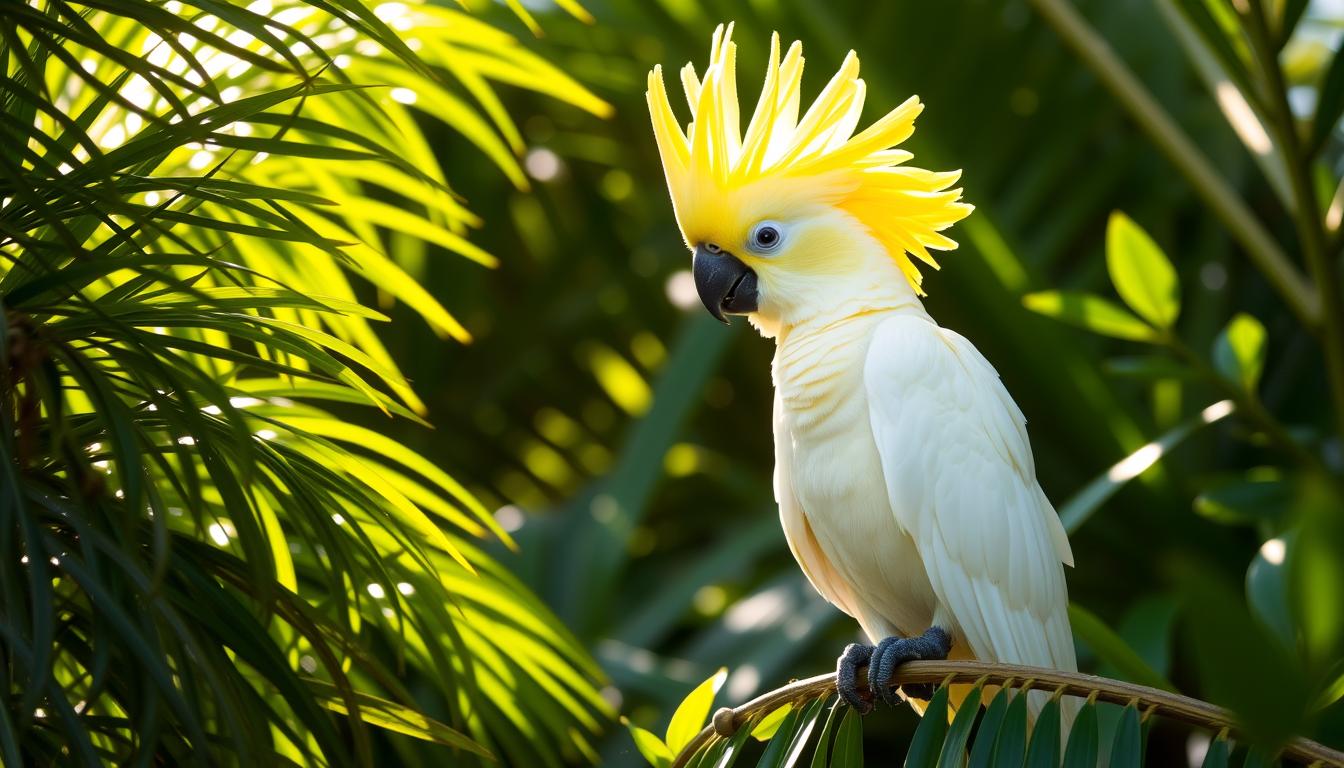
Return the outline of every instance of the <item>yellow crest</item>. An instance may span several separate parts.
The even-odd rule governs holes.
[[[949,189],[961,172],[933,172],[903,165],[913,154],[893,148],[912,135],[914,120],[923,108],[917,97],[912,97],[855,136],[865,97],[865,82],[858,77],[859,61],[853,50],[800,120],[798,116],[803,65],[801,42],[793,42],[781,62],[779,34],[772,35],[770,60],[760,98],[744,134],[740,129],[735,67],[736,53],[731,24],[717,28],[713,37],[710,63],[701,80],[689,62],[680,75],[693,118],[683,132],[671,108],[660,65],[650,73],[647,96],[654,130],[678,220],[685,234],[690,215],[714,215],[697,204],[765,180],[805,189],[814,181],[817,198],[843,209],[860,221],[887,249],[918,294],[922,277],[910,256],[938,268],[928,249],[951,250],[957,243],[938,233],[970,213],[972,206],[959,202],[961,189]]]

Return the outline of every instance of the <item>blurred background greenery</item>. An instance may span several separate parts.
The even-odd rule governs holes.
[[[869,119],[917,93],[929,105],[907,145],[921,167],[964,169],[965,198],[978,209],[949,233],[962,244],[926,282],[927,307],[986,354],[1027,416],[1041,484],[1070,523],[1077,567],[1068,573],[1083,670],[1130,680],[1169,680],[1179,691],[1236,707],[1246,718],[1283,714],[1265,738],[1291,731],[1344,747],[1344,553],[1337,479],[1344,468],[1321,343],[1246,256],[1244,219],[1261,221],[1274,245],[1303,273],[1291,163],[1268,128],[1273,94],[1248,81],[1251,47],[1232,7],[1220,0],[1079,0],[1073,4],[1245,205],[1222,217],[1042,13],[1061,0],[587,0],[588,23],[572,4],[517,0],[463,4],[482,21],[513,36],[615,108],[605,120],[602,104],[534,61],[534,71],[474,58],[519,130],[520,173],[492,111],[487,140],[436,88],[488,112],[459,70],[429,83],[412,63],[363,77],[394,80],[378,108],[409,121],[411,103],[424,140],[406,151],[427,149],[482,224],[469,242],[500,259],[494,270],[451,256],[422,232],[407,232],[370,203],[396,201],[335,170],[342,207],[331,215],[358,220],[359,239],[380,243],[472,336],[469,345],[444,339],[370,261],[369,280],[341,288],[393,321],[374,329],[435,427],[325,402],[326,413],[390,437],[410,451],[374,458],[400,467],[421,455],[468,487],[518,548],[492,543],[471,559],[491,575],[474,626],[485,655],[507,669],[489,697],[445,677],[472,673],[417,644],[409,664],[398,650],[404,642],[380,612],[355,629],[376,659],[375,669],[395,680],[377,692],[459,726],[459,713],[490,700],[485,725],[465,714],[471,736],[518,764],[535,764],[534,753],[619,766],[643,764],[616,711],[659,734],[688,690],[723,666],[729,669],[720,704],[831,669],[858,627],[812,592],[784,546],[771,493],[770,346],[743,324],[719,326],[700,307],[672,216],[644,103],[645,73],[655,64],[704,66],[713,27],[735,20],[743,94],[752,94],[773,31],[804,42],[807,91],[814,94],[848,50],[859,52],[868,86]],[[1282,0],[1250,4],[1272,19],[1269,46],[1280,48],[1285,98],[1305,134],[1318,225],[1338,279],[1339,205],[1332,205],[1344,166],[1344,3]],[[1115,297],[1105,260],[1106,227],[1121,210],[1146,230],[1174,262],[1181,284],[1182,314],[1171,336],[1197,360],[1163,357],[1147,345],[1090,334],[1027,307],[1023,297],[1058,288]],[[533,624],[493,605],[523,606],[581,702],[557,707],[553,688],[525,682],[526,660],[510,657],[507,630]],[[1198,764],[1208,736],[1159,723],[1147,738],[1151,765]],[[917,721],[908,712],[879,711],[865,729],[870,756],[901,754]],[[365,746],[380,761],[438,765],[443,752],[381,733]],[[1263,346],[1217,342],[1236,313],[1246,313],[1265,328]],[[456,45],[512,48],[483,27],[444,32]],[[307,127],[319,143],[345,141],[338,113]],[[437,615],[444,604],[422,594],[399,601],[414,616]],[[343,573],[309,563],[339,598]],[[546,722],[544,739],[520,745],[531,717]],[[551,623],[498,561],[556,613]],[[369,578],[379,570],[376,546],[354,568]],[[486,528],[445,526],[455,543]],[[1263,374],[1236,379],[1263,349]],[[587,647],[607,679],[588,673],[581,649]],[[314,185],[302,169],[286,178],[296,189]],[[116,13],[117,2],[74,3]],[[475,219],[448,217],[455,235]],[[335,0],[333,7],[360,7],[361,0]]]
[[[1118,461],[1223,398],[1217,386],[1134,364],[1142,346],[1081,333],[1025,310],[1022,295],[1050,287],[1112,295],[1103,256],[1107,216],[1122,209],[1151,233],[1178,266],[1184,302],[1178,335],[1204,355],[1234,311],[1254,314],[1269,331],[1262,399],[1290,428],[1328,434],[1330,411],[1320,355],[1307,334],[1168,160],[1158,152],[1108,91],[1027,2],[968,0],[948,3],[642,0],[588,3],[598,23],[588,27],[549,13],[535,47],[617,107],[605,123],[543,100],[522,96],[531,194],[480,184],[471,201],[491,223],[476,236],[490,251],[508,255],[494,272],[428,267],[426,279],[477,336],[472,346],[427,354],[432,339],[414,329],[391,342],[429,403],[433,420],[462,439],[412,429],[399,438],[460,471],[518,537],[521,553],[506,558],[590,646],[614,683],[613,699],[634,721],[660,732],[676,701],[721,664],[731,671],[720,702],[736,703],[791,679],[824,672],[857,628],[807,587],[782,542],[771,498],[770,345],[741,323],[725,329],[707,318],[689,286],[688,258],[670,213],[643,100],[645,72],[654,64],[703,63],[714,24],[735,20],[743,92],[750,95],[772,30],[803,41],[812,94],[849,48],[860,52],[872,115],[916,92],[928,105],[909,147],[924,168],[963,167],[965,196],[978,210],[952,233],[962,245],[926,283],[933,317],[970,338],[994,363],[1027,417],[1041,482],[1058,507]],[[1235,417],[1187,436],[1073,532],[1077,567],[1069,573],[1071,599],[1099,616],[1183,692],[1206,696],[1178,607],[1184,566],[1240,592],[1256,554],[1287,525],[1283,487],[1269,481],[1253,515],[1239,496],[1226,506],[1204,492],[1253,468],[1272,481],[1282,459]],[[1173,12],[1202,4],[1111,0],[1075,4],[1274,233],[1295,248],[1285,206],[1231,126],[1178,38]],[[1314,1],[1281,54],[1293,106],[1308,116],[1338,43],[1343,7]],[[1181,729],[1157,730],[1149,742],[1157,764],[1183,762],[1190,743]],[[871,751],[905,743],[911,718],[879,714],[893,722],[867,728]],[[1344,714],[1337,705],[1318,719],[1318,737],[1344,743]],[[617,733],[602,752],[611,765],[638,762],[624,733]],[[1332,137],[1318,167],[1338,179],[1341,148]],[[1337,472],[1342,452],[1336,436],[1320,447]],[[1082,668],[1115,674],[1083,645]],[[445,132],[440,152],[456,157],[462,140]],[[1333,600],[1344,600],[1338,582],[1317,584]]]

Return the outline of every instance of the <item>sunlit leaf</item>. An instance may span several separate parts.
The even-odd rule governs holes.
[[[1264,366],[1266,351],[1266,330],[1260,322],[1248,314],[1238,313],[1228,324],[1215,341],[1213,349],[1213,360],[1220,373],[1249,392],[1255,392]]]
[[[680,752],[685,745],[691,741],[704,725],[710,713],[715,695],[728,677],[726,668],[721,668],[695,688],[685,697],[672,716],[665,737],[665,742],[670,750],[674,753]]]
[[[493,755],[470,738],[456,730],[436,721],[409,707],[363,693],[356,693],[361,720],[384,729],[449,746],[493,759]],[[326,696],[321,703],[329,709],[340,714],[350,714],[334,687],[320,681],[311,681],[307,683],[317,692]]]
[[[1119,211],[1112,213],[1108,225],[1106,239],[1106,257],[1108,270],[1115,288],[1126,304],[1140,316],[1159,328],[1170,329],[1175,322],[1180,312],[1180,290],[1176,272],[1170,261],[1148,234],[1124,214]]]
[[[648,763],[656,768],[667,768],[671,765],[675,755],[664,741],[651,732],[633,724],[628,719],[622,718],[622,722],[628,729],[638,750]]]
[[[793,704],[784,704],[768,713],[752,727],[751,732],[753,738],[759,741],[766,741],[771,739],[794,708]]]
[[[1046,291],[1025,295],[1022,300],[1025,307],[1033,311],[1102,335],[1133,341],[1156,342],[1159,338],[1158,332],[1122,307],[1102,297],[1084,293],[1057,291]]]

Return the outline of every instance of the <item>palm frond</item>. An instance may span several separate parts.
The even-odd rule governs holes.
[[[479,547],[479,538],[509,538],[463,485],[419,455],[348,419],[362,407],[420,422],[423,405],[373,328],[387,318],[364,301],[372,291],[404,303],[443,337],[468,339],[463,325],[419,284],[394,242],[436,247],[488,266],[496,261],[466,237],[481,222],[457,197],[416,121],[421,115],[457,129],[521,188],[518,132],[494,91],[499,84],[526,84],[600,115],[608,108],[595,96],[510,37],[462,13],[429,6],[337,0],[251,3],[37,0],[0,8],[0,138],[11,148],[0,160],[0,564],[3,580],[0,757],[7,763],[213,764],[220,761],[336,765],[373,763],[374,743],[400,733],[485,760],[494,753],[541,765],[583,753],[610,713],[594,688],[602,674],[541,603]],[[411,691],[400,681],[409,667],[434,686]]]

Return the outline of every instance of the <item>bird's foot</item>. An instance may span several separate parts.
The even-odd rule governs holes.
[[[900,703],[900,696],[889,682],[899,665],[910,660],[940,660],[946,658],[951,648],[951,637],[940,627],[931,627],[918,637],[887,637],[875,646],[853,643],[846,647],[837,662],[837,689],[842,698],[862,714],[871,711],[873,705],[863,695],[856,680],[859,668],[867,667],[869,698],[878,698],[894,707]],[[926,700],[932,697],[932,685],[922,684],[903,686],[907,696]]]

